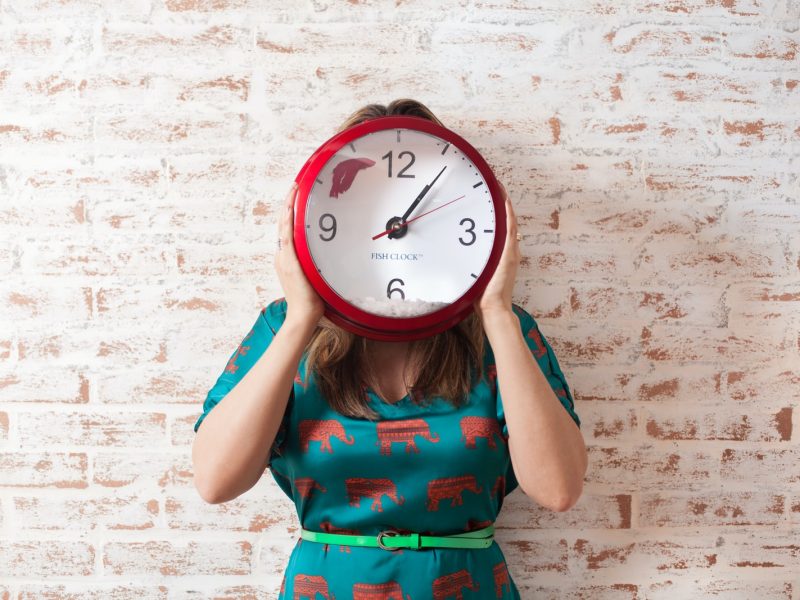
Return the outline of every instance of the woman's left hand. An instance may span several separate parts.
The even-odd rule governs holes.
[[[506,211],[506,226],[507,232],[504,247],[497,267],[482,295],[473,304],[476,311],[482,319],[488,312],[497,311],[512,311],[512,294],[521,255],[517,238],[517,225],[516,216],[503,184],[498,182],[502,190]]]

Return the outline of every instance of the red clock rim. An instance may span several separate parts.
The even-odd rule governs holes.
[[[319,295],[338,315],[326,312],[326,316],[339,325],[346,325],[370,337],[395,340],[416,338],[437,333],[455,325],[474,309],[473,304],[485,289],[500,260],[506,237],[506,212],[501,189],[491,168],[478,151],[460,135],[425,118],[408,115],[392,115],[373,118],[337,133],[325,142],[310,156],[295,178],[298,185],[294,214],[293,237],[298,259],[308,279]],[[416,130],[435,135],[455,146],[476,166],[487,183],[493,203],[496,217],[494,242],[486,266],[470,288],[459,298],[445,307],[424,315],[408,317],[397,317],[377,315],[363,310],[340,297],[318,272],[309,249],[305,232],[306,209],[309,195],[319,171],[343,146],[366,134],[394,128]]]

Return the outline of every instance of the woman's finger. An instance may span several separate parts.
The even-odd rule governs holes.
[[[289,241],[291,230],[291,219],[294,199],[297,187],[297,183],[294,183],[287,194],[282,217],[280,221],[281,223],[279,234],[282,246],[285,246]]]
[[[506,201],[507,219],[509,225],[509,229],[512,233],[516,234],[516,217],[514,211],[513,205],[508,197],[506,197]]]
[[[286,228],[288,224],[288,216],[289,210],[291,206],[291,200],[293,189],[292,187],[286,197],[284,205],[284,210],[282,216],[281,221],[283,228],[282,233],[284,237],[286,234]]]
[[[294,211],[293,210],[295,202],[297,197],[297,193],[298,187],[296,183],[292,187],[289,196],[289,200],[287,208],[287,213],[286,217],[288,226],[287,236],[288,234],[291,238],[292,232]]]
[[[509,200],[509,195],[507,189],[503,183],[501,183],[501,185],[503,192],[504,199],[507,201]]]
[[[285,209],[279,216],[277,224],[277,233],[278,241],[277,239],[278,248],[278,252],[280,251],[283,237],[284,237],[285,221]]]
[[[293,183],[287,195],[287,207],[290,208],[292,207],[296,194],[297,188],[298,187],[296,183]]]

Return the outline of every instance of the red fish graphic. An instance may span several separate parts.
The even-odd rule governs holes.
[[[375,164],[375,161],[367,158],[353,158],[342,161],[334,167],[332,174],[333,178],[329,196],[338,198],[339,194],[346,192],[351,186],[358,172]]]

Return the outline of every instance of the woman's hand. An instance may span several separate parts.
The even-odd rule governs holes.
[[[276,270],[282,287],[287,304],[287,320],[291,312],[292,318],[298,318],[316,325],[324,313],[325,307],[324,302],[308,280],[298,260],[294,246],[292,229],[293,225],[294,207],[298,186],[294,182],[287,195],[279,221],[278,237],[280,242],[275,261]]]
[[[499,183],[505,200],[507,233],[504,246],[499,263],[483,294],[473,304],[476,311],[482,319],[489,313],[494,311],[507,312],[512,311],[512,294],[520,259],[520,252],[517,237],[517,227],[516,216],[503,184]]]

